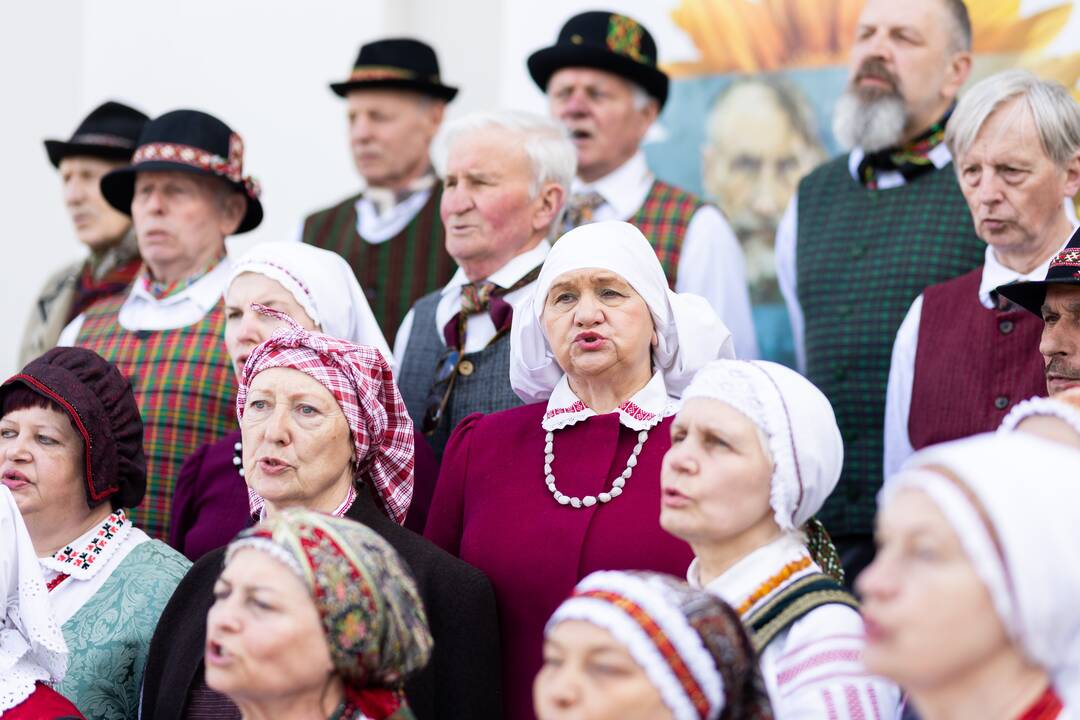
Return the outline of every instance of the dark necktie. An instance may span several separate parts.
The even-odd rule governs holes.
[[[489,281],[470,283],[462,287],[461,310],[443,327],[443,333],[447,346],[463,349],[465,341],[465,330],[468,318],[485,312],[489,314],[496,330],[495,340],[508,331],[512,322],[513,306],[504,300],[504,296],[521,288],[535,281],[542,266],[538,265],[508,288],[503,288]]]

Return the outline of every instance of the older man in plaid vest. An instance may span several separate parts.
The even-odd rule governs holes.
[[[958,276],[982,264],[985,246],[976,235],[943,138],[946,120],[971,67],[971,26],[963,0],[869,0],[861,13],[849,66],[849,84],[834,111],[834,133],[852,152],[827,162],[803,179],[778,228],[776,246],[777,275],[790,314],[800,367],[832,402],[845,444],[844,467],[839,485],[819,515],[835,539],[850,581],[874,555],[872,532],[876,493],[882,482],[883,417],[891,348],[897,330],[912,301],[926,287]]]
[[[221,120],[197,110],[176,110],[150,121],[143,129],[130,165],[110,172],[101,179],[101,192],[112,207],[131,215],[144,268],[128,292],[97,304],[75,319],[62,333],[60,344],[88,347],[114,363],[130,380],[144,420],[148,488],[142,506],[133,513],[136,522],[149,534],[160,539],[167,538],[174,480],[185,458],[202,444],[215,441],[236,427],[234,373],[223,342],[225,319],[222,296],[231,268],[225,251],[225,236],[257,228],[263,216],[257,183],[243,174],[244,141]]]
[[[738,356],[749,359],[758,356],[742,252],[735,234],[719,210],[684,190],[657,179],[651,173],[639,145],[667,99],[669,79],[657,66],[657,46],[648,30],[632,18],[612,12],[586,12],[571,18],[561,29],[556,44],[531,54],[527,64],[534,81],[547,94],[551,115],[567,127],[577,151],[578,167],[561,232],[590,221],[621,220],[635,224],[653,244],[673,290],[705,296],[732,333]]]

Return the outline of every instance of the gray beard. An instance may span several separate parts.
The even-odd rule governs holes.
[[[900,144],[907,119],[907,112],[902,98],[898,95],[886,95],[871,100],[861,98],[849,87],[837,101],[834,109],[832,128],[835,137],[842,147],[849,151],[856,147],[870,153]]]

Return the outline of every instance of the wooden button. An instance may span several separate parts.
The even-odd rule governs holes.
[[[458,373],[464,376],[469,376],[473,373],[475,369],[474,365],[471,361],[467,360],[462,360],[458,367]]]

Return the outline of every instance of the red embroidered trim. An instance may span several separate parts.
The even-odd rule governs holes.
[[[164,161],[182,164],[208,171],[243,186],[250,197],[257,198],[261,193],[261,188],[255,178],[243,176],[243,140],[237,133],[231,133],[229,142],[228,159],[199,148],[177,143],[156,142],[143,145],[136,150],[132,159],[132,165],[153,161]]]
[[[58,586],[63,582],[71,576],[65,573],[61,573],[56,577],[52,580],[47,583],[47,592],[51,592]]]
[[[1080,267],[1080,248],[1066,248],[1059,253],[1052,261],[1049,267],[1052,268],[1061,266],[1076,267]]]
[[[692,674],[682,657],[657,623],[638,605],[631,600],[615,593],[601,590],[592,590],[583,592],[575,592],[574,596],[596,598],[612,604],[623,611],[642,628],[668,664],[701,718],[707,717],[710,707],[709,702],[702,689]]]
[[[126,522],[126,515],[123,510],[119,509],[108,516],[98,528],[96,535],[90,540],[82,551],[77,551],[70,545],[66,546],[52,556],[57,562],[72,565],[78,569],[83,570],[89,569],[100,555],[108,543],[114,539],[116,535]]]
[[[561,408],[554,408],[546,412],[544,418],[545,421],[553,417],[564,414],[576,413],[584,411],[586,407],[582,401],[579,400],[572,404],[572,405]]]
[[[861,653],[857,650],[833,650],[820,653],[802,661],[798,664],[779,673],[777,677],[777,685],[780,687],[790,682],[806,671],[837,662],[859,662]]]
[[[651,420],[657,416],[653,413],[650,413],[645,411],[631,401],[628,400],[619,406],[619,409],[639,421],[646,422]]]

